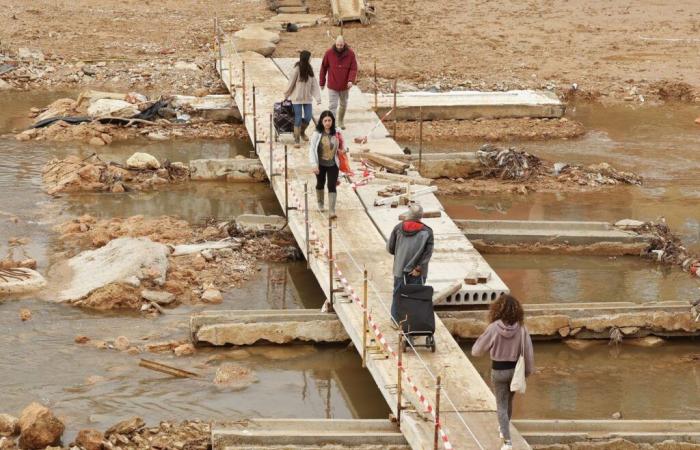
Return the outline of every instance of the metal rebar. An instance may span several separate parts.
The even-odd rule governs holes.
[[[365,266],[363,273],[363,326],[362,331],[363,335],[362,348],[363,353],[362,356],[362,367],[366,368],[367,345],[368,323],[368,311],[367,307],[368,299],[368,272]]]
[[[272,112],[269,117],[270,118],[269,137],[269,178],[271,185],[274,191],[273,180],[274,173],[273,152],[273,117]]]
[[[242,117],[245,125],[246,111],[246,78],[245,61],[242,61],[242,96]]]
[[[252,87],[253,115],[253,138],[254,150],[256,155],[259,153],[257,148],[258,144],[257,133],[257,126],[256,103],[256,88],[254,83]]]
[[[401,423],[402,401],[402,380],[403,360],[404,346],[403,321],[399,322],[398,335],[398,349],[397,382],[397,422],[400,429]]]
[[[422,161],[423,139],[423,122],[422,107],[419,107],[419,153],[418,170],[420,174],[422,167]]]
[[[440,419],[440,405],[441,383],[441,376],[438,374],[436,382],[436,396],[435,417],[434,440],[434,449],[438,450],[439,434],[439,430],[441,426]]]
[[[310,256],[309,227],[309,219],[308,196],[308,182],[304,182],[304,203],[305,225],[305,236],[306,250],[307,268],[310,268]]]
[[[376,112],[378,108],[378,85],[377,70],[377,66],[376,57],[374,60],[374,108]]]
[[[333,263],[334,265],[333,250],[333,234],[332,219],[329,213],[328,224],[328,233],[329,237],[328,254],[329,276],[329,312],[334,312],[334,288],[333,284],[334,276]]]
[[[395,78],[393,81],[393,112],[394,116],[393,127],[393,138],[396,139],[397,127],[397,81]]]

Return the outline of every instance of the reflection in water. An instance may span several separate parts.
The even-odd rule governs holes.
[[[662,301],[687,301],[697,297],[698,280],[675,268],[658,266],[651,262],[634,257],[621,257],[617,258],[541,255],[484,255],[488,263],[499,275],[517,298],[526,303],[537,303],[616,302],[623,301],[643,303]]]
[[[698,417],[700,413],[700,366],[697,359],[700,355],[697,342],[686,340],[666,344],[655,348],[641,348],[630,345],[610,346],[605,342],[599,342],[584,351],[578,351],[556,342],[535,343],[535,357],[537,372],[528,379],[527,393],[523,396],[517,395],[514,406],[514,419],[609,419],[614,412],[621,412],[623,419],[685,419]],[[490,363],[487,358],[471,358],[485,381],[490,379]],[[468,353],[472,345],[463,345],[464,350]]]
[[[140,356],[133,356],[113,350],[100,350],[90,344],[78,345],[72,342],[76,335],[88,335],[94,340],[110,340],[122,334],[135,344],[182,338],[186,335],[190,311],[183,307],[157,319],[126,318],[103,314],[92,314],[74,308],[34,301],[0,303],[0,326],[4,331],[0,341],[3,357],[0,373],[2,384],[0,399],[3,411],[17,413],[31,401],[42,401],[66,419],[70,433],[86,427],[104,429],[119,420],[138,414],[151,424],[164,420],[182,420],[190,418],[235,420],[247,417],[284,417],[377,418],[386,416],[387,408],[368,373],[361,369],[361,362],[355,351],[336,347],[295,346],[291,347],[255,347],[245,350],[199,348],[194,357],[178,358],[163,354],[146,356],[179,367],[190,369],[202,374],[202,380],[178,379],[137,367]],[[217,366],[224,362],[234,362],[252,368],[259,381],[245,389],[233,392],[212,383]],[[25,324],[17,319],[21,307],[33,310],[33,319]]]

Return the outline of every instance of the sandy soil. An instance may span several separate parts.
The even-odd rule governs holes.
[[[346,25],[345,36],[358,53],[363,87],[368,88],[374,59],[384,85],[395,76],[405,88],[419,87],[493,89],[528,88],[552,88],[564,97],[599,98],[638,102],[660,98],[695,101],[700,84],[699,59],[700,3],[693,0],[680,0],[672,5],[646,0],[632,3],[620,0],[587,3],[546,0],[491,2],[487,1],[433,0],[429,7],[417,0],[375,0],[377,14],[370,26]],[[211,70],[214,14],[228,32],[273,15],[260,0],[233,0],[224,7],[216,0],[202,0],[194,3],[165,0],[157,3],[134,1],[69,2],[65,0],[0,0],[0,19],[4,25],[0,35],[3,48],[15,51],[19,47],[37,47],[44,51],[56,71],[43,76],[61,81],[54,74],[65,70],[78,77],[71,83],[143,86],[153,90],[178,88],[185,91],[203,87],[213,92],[221,88]],[[284,35],[275,55],[293,57],[300,48],[308,48],[317,57],[331,44],[331,38],[339,29],[323,25]],[[173,71],[172,63],[182,60],[196,62],[205,73],[194,76]],[[308,0],[312,12],[328,14],[331,6],[327,0]],[[81,61],[89,64],[104,62],[95,76],[86,76],[76,64]],[[579,87],[575,92],[570,89],[574,82]]]

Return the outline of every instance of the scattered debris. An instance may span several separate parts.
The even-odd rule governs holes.
[[[20,312],[19,316],[22,322],[26,321],[31,320],[32,316],[32,314],[30,310],[24,308],[20,310]]]
[[[218,367],[213,382],[218,385],[225,385],[231,389],[236,390],[243,389],[258,381],[252,370],[246,367],[232,363],[224,363]]]
[[[73,155],[61,160],[55,159],[48,162],[42,170],[42,178],[45,191],[50,195],[87,191],[120,193],[129,191],[154,189],[163,184],[183,183],[189,179],[189,168],[182,163],[165,160],[162,165],[153,156],[143,153],[135,153],[127,162],[127,167],[115,162],[106,162],[94,154],[83,160]]]
[[[498,178],[511,181],[522,182],[549,177],[553,177],[558,181],[572,184],[594,186],[625,184],[642,185],[642,178],[635,173],[620,171],[605,163],[590,165],[585,167],[560,163],[551,164],[530,153],[512,147],[508,148],[498,147],[491,144],[484,144],[477,153],[479,160],[483,164],[482,176],[488,178]]]
[[[145,359],[141,359],[139,365],[141,367],[156,371],[177,377],[184,378],[200,378],[199,374],[170,366],[157,362]]]

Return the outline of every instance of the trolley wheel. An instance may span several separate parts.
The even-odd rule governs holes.
[[[436,347],[435,340],[433,335],[430,335],[426,337],[426,345],[430,348],[431,352],[435,353]]]

